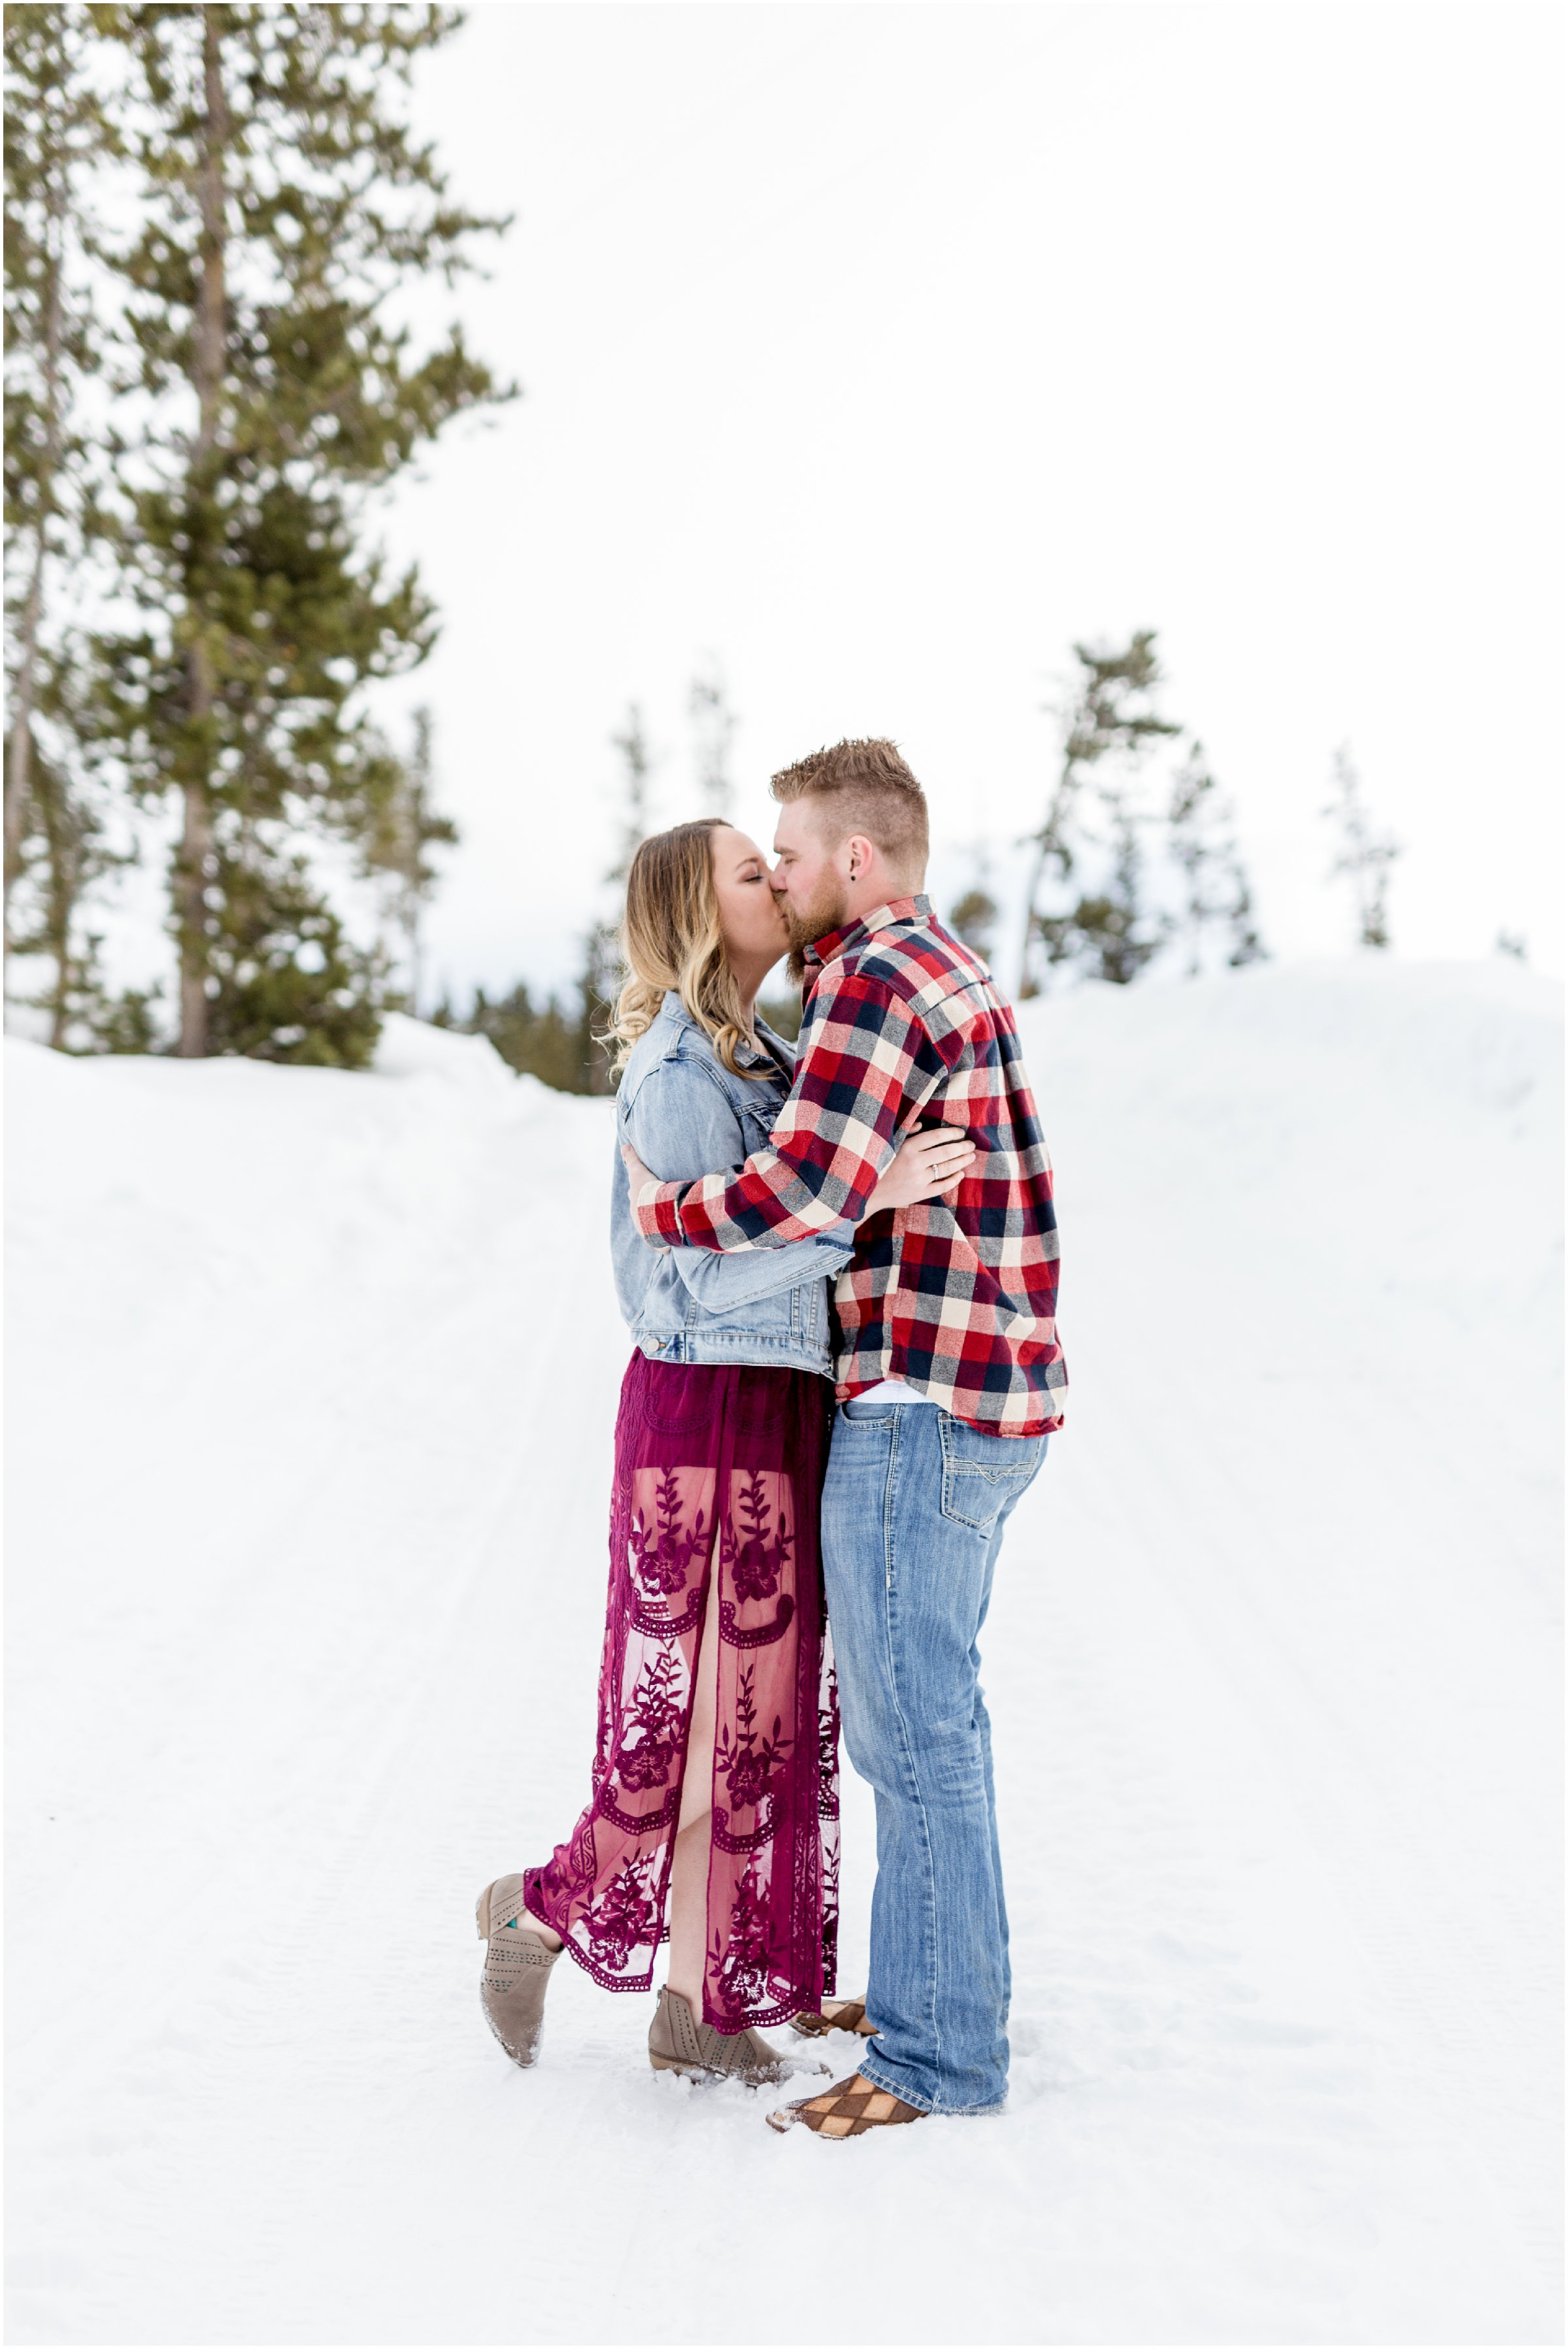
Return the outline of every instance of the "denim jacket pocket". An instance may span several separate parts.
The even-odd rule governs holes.
[[[941,1508],[944,1518],[980,1533],[990,1534],[1001,1512],[1026,1488],[1041,1463],[1045,1440],[1042,1437],[1017,1438],[994,1436],[973,1428],[942,1412],[940,1423],[943,1466]]]

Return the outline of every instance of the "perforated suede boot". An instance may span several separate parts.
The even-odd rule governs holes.
[[[649,2037],[649,2056],[653,2068],[722,2078],[737,2078],[751,2085],[774,2085],[788,2077],[796,2067],[778,2056],[754,2031],[748,2029],[732,2035],[722,2034],[707,2023],[698,2023],[685,1996],[662,1987]]]
[[[488,1943],[481,1986],[482,2006],[492,2033],[510,2058],[522,2067],[531,2066],[536,2059],[541,2036],[544,2004],[551,1971],[563,1951],[550,1949],[531,1924],[512,1924],[509,1920],[524,1918],[522,1875],[505,1876],[483,1889],[475,1906],[479,1936]]]

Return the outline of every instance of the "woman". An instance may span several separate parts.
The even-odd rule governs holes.
[[[837,1718],[821,1590],[816,1526],[832,1403],[829,1282],[849,1260],[854,1233],[732,1256],[652,1248],[635,1232],[618,1145],[628,1141],[661,1180],[689,1179],[740,1164],[763,1145],[791,1086],[793,1050],[755,1015],[757,989],[789,946],[764,857],[751,840],[722,821],[705,819],[646,840],[628,874],[623,952],[629,973],[615,1011],[621,1067],[610,1237],[619,1301],[634,1342],[617,1421],[608,1597],[591,1802],[546,1864],[500,1878],[480,1894],[476,1921],[487,1949],[481,1999],[494,2036],[519,2065],[535,2061],[548,1976],[563,1949],[608,1989],[646,1991],[662,1939],[670,1953],[648,2044],[654,2067],[770,2083],[788,2071],[756,2029],[821,2007],[835,1981]],[[925,1156],[933,1137],[916,1137],[890,1164],[867,1213],[937,1195]]]

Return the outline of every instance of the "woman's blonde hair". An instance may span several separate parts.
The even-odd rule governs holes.
[[[736,1056],[742,1043],[760,1050],[754,1031],[743,1014],[740,992],[724,948],[712,869],[712,834],[729,827],[722,819],[706,817],[645,838],[634,855],[628,874],[620,946],[628,975],[617,999],[607,1037],[615,1045],[614,1066],[623,1067],[636,1040],[653,1024],[668,989],[677,989],[689,1014],[707,1032],[721,1061],[733,1074],[764,1080],[771,1071],[741,1068]]]

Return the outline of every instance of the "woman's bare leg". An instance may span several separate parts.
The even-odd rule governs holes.
[[[670,1906],[670,1937],[667,1979],[669,1987],[687,2000],[697,2021],[702,2020],[702,1992],[707,1947],[707,1892],[711,1841],[712,1775],[719,1651],[719,1566],[716,1555],[711,1564],[710,1588],[703,1623],[689,1731],[681,1806],[671,1868]]]

